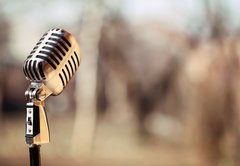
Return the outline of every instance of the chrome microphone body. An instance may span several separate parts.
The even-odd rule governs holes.
[[[75,73],[80,63],[81,58],[80,53],[80,48],[75,38],[71,34],[66,31],[62,29],[51,29],[43,35],[39,41],[30,53],[30,54],[24,62],[23,71],[27,79],[31,82],[28,88],[25,93],[27,100],[26,109],[27,107],[26,122],[26,143],[31,146],[49,142],[49,133],[47,120],[46,113],[44,107],[44,101],[48,96],[53,95],[55,96],[60,94],[64,89]]]

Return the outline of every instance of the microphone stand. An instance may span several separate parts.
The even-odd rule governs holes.
[[[41,161],[40,150],[40,146],[42,145],[38,145],[32,144],[34,145],[29,146],[29,152],[30,166],[41,166]]]
[[[49,136],[49,132],[48,123],[45,110],[44,107],[44,101],[51,93],[46,87],[43,83],[32,82],[27,90],[26,89],[25,95],[27,100],[26,107],[26,130],[25,134],[26,142],[29,147],[29,152],[30,166],[41,166],[40,148],[42,143],[49,143],[50,138]]]

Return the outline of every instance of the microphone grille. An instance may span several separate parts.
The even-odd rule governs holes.
[[[80,64],[80,48],[77,42],[71,34],[66,31],[62,29],[51,29],[43,35],[39,41],[30,53],[30,54],[24,62],[23,71],[27,79],[31,81],[44,83],[53,93],[55,95],[59,94],[69,82],[75,73],[77,69]]]
[[[78,55],[77,51],[73,51],[72,55],[71,55],[67,59],[66,55],[72,47],[71,38],[71,34],[62,29],[56,28],[50,30],[44,34],[30,53],[30,54],[24,62],[23,71],[28,80],[35,81],[42,81],[48,79],[48,73],[46,73],[46,66],[52,68],[49,70],[56,70],[62,67],[62,68],[59,72],[59,76],[62,82],[62,86],[66,86],[70,79],[77,69],[80,63],[80,55]],[[65,65],[61,66],[61,64],[64,60]]]
[[[62,66],[62,68],[60,72],[59,73],[59,77],[61,80],[62,86],[65,87],[71,79],[72,77],[75,73],[77,69],[80,64],[80,58],[78,54],[77,54],[75,50],[74,53],[71,55],[69,57],[66,62],[64,66]]]

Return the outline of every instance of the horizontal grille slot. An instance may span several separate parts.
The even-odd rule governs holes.
[[[40,81],[40,78],[37,71],[37,66],[36,62],[38,61],[35,60],[33,64],[33,70],[35,75],[38,81],[39,79]]]
[[[25,70],[28,78],[31,79],[31,77],[28,69],[29,63],[29,62],[28,60],[25,64]]]
[[[58,36],[56,37],[62,38],[63,36],[63,35],[55,33],[52,33],[53,36]]]
[[[71,47],[71,43],[64,37],[65,36],[60,34],[54,33],[51,34],[54,36],[56,36],[64,40],[69,47]]]
[[[49,56],[49,58],[50,56],[52,60],[53,59],[56,64],[59,65],[59,61],[54,57],[55,56],[50,53],[52,52],[43,51],[38,52]]]
[[[66,50],[64,51],[68,51],[68,49],[64,43],[58,38],[59,39],[50,37],[49,40],[57,42]]]
[[[29,75],[27,69],[27,65],[28,61],[25,61],[23,69],[25,76],[29,78]]]
[[[71,60],[68,60],[68,64],[69,64],[72,72],[72,76],[74,74],[74,70],[72,65],[70,61]]]
[[[63,87],[65,87],[64,81],[62,76],[59,72],[59,76],[61,80]]]
[[[74,50],[74,54],[77,60],[78,64],[79,67],[80,63],[78,56]]]
[[[33,80],[35,80],[34,74],[32,72],[32,60],[30,60],[28,67],[29,72],[30,74],[30,78]]]
[[[62,60],[62,56],[53,48],[51,47],[45,46],[42,48],[48,50],[52,52],[61,60]]]
[[[32,49],[34,50],[38,48],[38,46],[36,46]]]
[[[42,43],[40,40],[36,45],[38,45]]]
[[[47,35],[48,33],[47,31],[43,36],[43,37]]]
[[[36,52],[36,50],[33,50],[29,53],[32,54]]]
[[[71,47],[71,44],[63,35],[62,39],[66,42],[69,47]]]
[[[76,72],[77,68],[77,67],[74,59],[72,55],[71,58],[74,64],[75,70]]]
[[[67,68],[67,64],[65,64],[65,67],[67,70],[69,78],[68,80],[72,79],[71,78],[71,76],[68,66]]]
[[[57,45],[56,44],[56,48],[61,52],[63,56],[65,56],[65,52]]]
[[[30,54],[27,58],[28,59],[32,57],[34,55]]]
[[[45,37],[43,37],[38,41],[42,41]]]
[[[48,62],[53,68],[54,69],[56,69],[56,67],[54,63],[52,63],[52,61],[48,58],[44,56],[38,55],[36,57],[44,60]]]
[[[60,45],[67,51],[68,51],[68,49],[62,41],[59,41]]]
[[[58,42],[60,40],[56,38],[49,37],[48,39],[53,41]]]
[[[52,42],[48,42],[44,43],[47,44],[54,47],[58,44]]]
[[[68,80],[64,69],[62,69],[62,71],[64,75],[66,83],[67,85]]]
[[[62,54],[64,56],[65,56],[65,52],[56,44],[51,42],[46,42],[46,44],[50,45],[57,48]]]
[[[42,78],[45,79],[45,75],[43,71],[43,69],[42,62],[41,62],[39,63],[38,64],[39,72]]]

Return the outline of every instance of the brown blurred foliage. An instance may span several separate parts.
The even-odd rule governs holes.
[[[225,19],[220,10],[212,10],[208,0],[203,3],[206,10],[206,23],[209,28],[207,38],[203,39],[201,34],[196,35],[180,34],[165,29],[161,26],[147,22],[142,26],[135,28],[129,25],[116,14],[106,21],[102,29],[99,45],[98,75],[98,110],[103,113],[111,107],[112,92],[117,94],[115,100],[121,100],[117,85],[110,85],[118,81],[126,90],[126,100],[130,107],[136,114],[136,120],[141,137],[146,136],[152,137],[154,134],[149,126],[153,127],[162,127],[160,126],[151,126],[154,120],[154,112],[160,112],[160,115],[169,115],[182,124],[181,134],[185,133],[184,141],[180,137],[178,143],[186,141],[192,147],[196,153],[196,157],[200,165],[209,165],[230,164],[239,165],[239,131],[238,127],[239,115],[239,87],[239,37],[237,33],[229,33],[226,28]],[[179,137],[176,126],[174,127],[176,132],[168,137],[168,141],[173,137]],[[163,42],[167,43],[165,48]],[[152,34],[148,34],[150,29]],[[217,7],[221,7],[219,3]],[[144,35],[148,35],[146,39]]]

